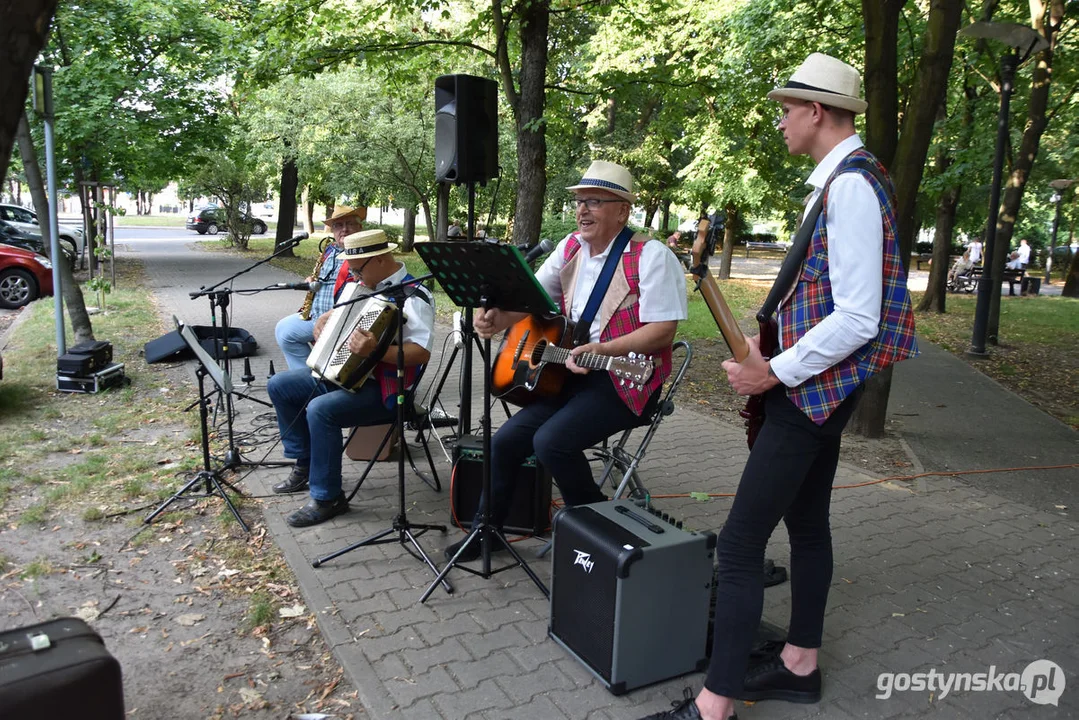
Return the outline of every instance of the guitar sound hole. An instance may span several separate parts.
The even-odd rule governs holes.
[[[544,349],[547,343],[545,340],[541,340],[535,345],[529,358],[530,365],[534,367],[538,365],[541,361]]]

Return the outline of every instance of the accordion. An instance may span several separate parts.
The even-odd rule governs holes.
[[[363,300],[335,308],[323,328],[306,362],[314,377],[331,382],[349,391],[359,388],[371,375],[375,367],[395,338],[401,313],[393,302],[373,296]],[[357,328],[373,333],[377,340],[377,348],[370,356],[364,357],[352,353],[348,347],[348,339]],[[345,302],[363,297],[369,290],[356,283],[348,283],[337,302]]]

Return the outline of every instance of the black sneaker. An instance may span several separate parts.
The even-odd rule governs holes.
[[[816,703],[820,701],[822,682],[819,668],[806,676],[796,675],[787,668],[780,656],[776,655],[771,659],[749,668],[744,679],[743,689],[736,697],[741,700],[756,701],[774,699],[797,703]]]
[[[308,482],[309,468],[296,465],[292,469],[288,478],[280,483],[275,484],[272,488],[273,492],[281,494],[304,492],[308,489]]]
[[[312,498],[303,506],[286,517],[286,523],[293,527],[306,527],[316,525],[350,510],[344,493],[337,498],[329,501],[320,501]]]
[[[703,720],[700,714],[693,695],[689,688],[685,688],[683,691],[684,700],[680,701],[673,701],[671,704],[674,709],[649,715],[639,720]],[[736,714],[730,716],[728,720],[738,720]]]

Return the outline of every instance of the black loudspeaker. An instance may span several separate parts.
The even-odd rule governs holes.
[[[532,457],[519,467],[516,480],[517,486],[510,511],[504,524],[504,530],[510,533],[526,535],[538,535],[547,531],[550,525],[551,475]],[[464,434],[458,442],[455,451],[454,471],[451,494],[452,514],[467,529],[477,508],[482,489],[483,461],[482,437]]]
[[[580,661],[617,696],[638,687],[707,668],[706,643],[716,536],[711,532],[687,532],[624,499],[568,508],[555,515],[549,635]]]
[[[435,82],[435,142],[436,180],[440,182],[466,183],[471,182],[483,183],[498,176],[498,160],[497,83],[485,78],[462,74],[439,76]]]

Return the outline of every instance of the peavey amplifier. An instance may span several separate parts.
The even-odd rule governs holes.
[[[703,670],[707,666],[706,649],[708,614],[716,538],[713,532],[687,532],[626,500],[618,500],[568,508],[555,516],[549,635],[585,665],[614,695],[690,672]]]

